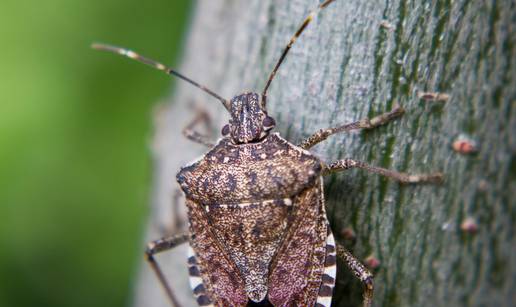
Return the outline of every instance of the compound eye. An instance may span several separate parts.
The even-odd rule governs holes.
[[[268,116],[266,116],[262,122],[264,129],[272,129],[275,125],[276,124],[274,119],[272,117]]]
[[[225,136],[229,135],[230,131],[230,129],[229,124],[228,124],[224,125],[224,126],[221,131],[222,135]]]

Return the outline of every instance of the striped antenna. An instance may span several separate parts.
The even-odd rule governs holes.
[[[230,103],[225,99],[211,90],[200,84],[192,80],[172,69],[168,67],[163,64],[151,59],[147,58],[127,49],[115,46],[105,44],[97,43],[93,43],[90,47],[97,50],[106,51],[122,55],[162,71],[170,75],[173,75],[199,88],[214,97],[221,101],[225,108],[229,111],[230,107]]]
[[[296,40],[302,33],[304,30],[313,19],[318,12],[323,9],[335,0],[326,0],[317,7],[317,9],[313,10],[305,19],[285,48],[269,77],[265,87],[262,93],[262,103],[265,107],[266,101],[266,94],[269,87],[279,68],[286,56],[289,51]]]

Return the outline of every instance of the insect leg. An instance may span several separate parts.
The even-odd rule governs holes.
[[[372,166],[360,161],[349,159],[338,160],[326,166],[323,172],[324,175],[334,172],[341,171],[353,168],[359,168],[364,170],[382,175],[393,179],[402,183],[438,183],[443,181],[443,173],[421,174],[409,174],[395,171],[379,167]]]
[[[206,126],[207,129],[211,128],[211,120],[208,113],[202,109],[196,109],[196,115],[192,121],[184,128],[182,132],[184,136],[190,140],[208,147],[213,147],[214,145],[209,137],[194,130],[194,127],[202,123]]]
[[[179,245],[188,241],[189,235],[187,232],[166,238],[156,240],[148,243],[147,247],[145,251],[145,256],[151,267],[156,274],[160,282],[164,288],[170,300],[174,306],[179,307],[181,306],[178,301],[173,292],[157,262],[154,258],[155,254],[171,249]]]
[[[180,189],[176,188],[173,193],[171,199],[172,197],[171,206],[171,213],[172,219],[166,218],[167,221],[161,224],[159,227],[160,234],[165,237],[171,236],[175,234],[180,233],[184,228],[185,221],[180,211],[181,205],[180,201],[183,195]]]
[[[346,249],[346,248],[339,244],[336,245],[337,256],[346,262],[347,266],[351,269],[355,276],[364,284],[365,288],[363,304],[364,307],[370,307],[372,303],[374,286],[373,285],[373,276],[367,268]]]
[[[404,109],[397,105],[390,111],[379,115],[372,118],[365,118],[361,120],[351,123],[331,128],[321,129],[303,141],[301,143],[299,146],[305,149],[308,149],[321,142],[325,140],[330,136],[337,133],[344,132],[348,132],[352,130],[363,129],[372,129],[381,125],[385,124],[394,119],[400,116],[404,113]]]

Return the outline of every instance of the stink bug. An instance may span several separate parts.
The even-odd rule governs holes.
[[[353,159],[344,159],[327,164],[307,150],[334,134],[359,129],[372,129],[402,115],[405,110],[397,106],[391,111],[375,117],[318,131],[296,146],[272,131],[276,121],[266,112],[267,91],[287,53],[318,11],[328,6],[333,0],[325,0],[306,18],[287,45],[273,69],[261,94],[246,92],[227,100],[209,89],[156,61],[146,58],[127,49],[95,43],[92,48],[113,52],[139,61],[182,79],[201,89],[220,101],[230,114],[230,120],[222,129],[222,138],[213,146],[208,138],[193,129],[206,115],[198,116],[183,132],[189,139],[212,147],[207,153],[195,162],[181,169],[177,175],[177,180],[185,196],[188,212],[189,232],[150,242],[145,255],[173,304],[179,306],[178,302],[153,255],[186,242],[191,246],[188,261],[191,286],[199,306],[330,306],[335,282],[337,256],[344,261],[365,286],[364,306],[371,306],[373,294],[373,277],[366,267],[341,245],[336,244],[325,213],[323,187],[323,175],[352,168],[359,168],[386,176],[403,183],[436,182],[441,180],[442,174],[411,175],[373,166]]]

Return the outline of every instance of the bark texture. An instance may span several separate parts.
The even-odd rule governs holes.
[[[373,255],[381,264],[375,275],[375,306],[512,306],[515,300],[516,260],[515,221],[516,161],[516,33],[516,7],[514,1],[507,1],[338,0],[320,13],[293,47],[271,87],[268,96],[269,114],[277,120],[277,131],[296,144],[316,130],[380,114],[399,102],[407,111],[402,118],[374,130],[333,136],[312,150],[327,162],[350,157],[388,168],[417,173],[439,171],[445,172],[446,181],[442,186],[422,185],[402,186],[390,180],[358,170],[331,175],[325,182],[328,217],[339,242],[344,243],[360,260]],[[318,4],[317,0],[255,1],[210,0],[198,2],[187,41],[181,72],[227,98],[248,90],[261,91],[268,75],[288,40],[310,10]],[[156,133],[153,145],[155,164],[154,195],[146,240],[160,238],[159,227],[172,221],[171,198],[176,187],[175,174],[181,167],[207,150],[183,138],[180,131],[194,114],[188,106],[190,101],[209,110],[215,123],[214,140],[228,116],[219,102],[185,82],[177,82],[177,87],[169,103],[156,112]],[[187,283],[184,247],[158,257],[185,306],[195,306]],[[135,306],[168,306],[164,293],[143,260],[136,287]],[[333,306],[359,306],[363,289],[341,262]],[[450,146],[461,135],[468,136],[479,144],[477,154],[461,155]],[[426,101],[417,97],[423,91],[447,93],[450,97],[446,102]],[[479,225],[476,234],[461,231],[461,223],[469,217]],[[344,240],[340,232],[350,226],[356,233],[356,243]]]

